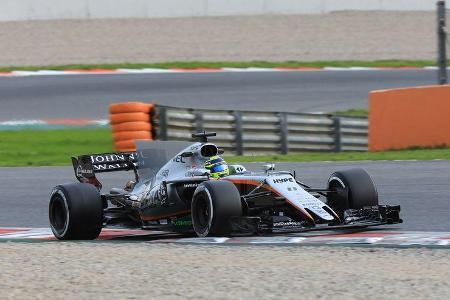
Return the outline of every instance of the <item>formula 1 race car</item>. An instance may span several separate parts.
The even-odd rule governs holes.
[[[213,158],[219,158],[223,151],[207,140],[216,133],[197,133],[192,136],[201,141],[194,143],[167,141],[137,141],[137,152],[89,155],[71,158],[78,183],[58,185],[52,190],[49,205],[49,217],[52,231],[57,238],[62,240],[81,239],[94,239],[98,237],[103,227],[115,227],[138,228],[171,232],[196,234],[201,237],[264,234],[330,229],[364,227],[388,224],[401,223],[399,206],[379,205],[377,191],[369,175],[363,169],[353,169],[335,172],[328,178],[328,187],[320,189],[313,188],[296,179],[295,172],[275,170],[273,164],[269,164],[260,173],[250,172],[240,165],[221,166],[222,171],[228,169],[227,173],[217,177],[212,177],[212,169],[205,165]],[[123,188],[114,188],[108,193],[101,194],[102,185],[96,177],[96,173],[133,170],[135,179],[127,182]]]

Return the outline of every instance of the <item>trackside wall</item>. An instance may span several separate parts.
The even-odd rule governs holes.
[[[425,11],[436,10],[436,0],[244,0],[118,0],[0,0],[0,21],[18,21],[64,19],[90,19],[113,18],[148,18],[171,17],[243,15],[280,14],[322,14],[336,11],[353,10],[365,11],[376,10],[393,11],[397,10],[406,11]],[[450,7],[450,0],[446,5]]]
[[[368,134],[369,151],[378,151],[392,149],[403,149],[414,146],[429,147],[445,145],[450,146],[450,120],[449,116],[450,108],[450,85],[444,86],[432,86],[376,91],[369,93],[369,136]]]

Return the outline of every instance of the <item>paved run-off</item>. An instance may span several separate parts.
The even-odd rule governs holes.
[[[64,242],[32,243],[0,242],[0,287],[3,299],[84,299],[88,298],[103,299],[181,299],[248,299],[262,298],[303,299],[325,298],[330,299],[387,299],[412,298],[416,299],[445,298],[450,294],[450,267],[450,252],[446,250],[414,249],[379,249],[332,247],[298,247],[238,246],[234,247],[220,246],[168,245],[141,243],[76,243]]]
[[[0,22],[0,66],[12,66],[115,63],[124,63],[178,61],[247,61],[256,60],[279,61],[293,60],[302,61],[333,60],[426,59],[431,60],[436,58],[436,12],[341,12],[322,15],[283,15],[146,19],[76,20],[13,22]]]

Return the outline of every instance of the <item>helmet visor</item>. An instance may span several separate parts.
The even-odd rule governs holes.
[[[218,165],[211,167],[210,171],[211,173],[222,172],[226,170],[227,168],[228,170],[228,166],[224,164],[219,164],[221,165]]]

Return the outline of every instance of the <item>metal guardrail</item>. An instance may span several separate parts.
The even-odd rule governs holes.
[[[225,150],[240,155],[247,154],[268,154],[279,153],[284,154],[305,151],[367,151],[367,140],[368,122],[367,118],[349,117],[338,117],[328,114],[316,114],[276,112],[227,111],[221,110],[202,110],[161,106],[156,106],[154,111],[155,115],[152,119],[155,139],[164,140],[181,140],[192,141],[191,133],[202,131],[217,132],[217,137],[210,139]]]

